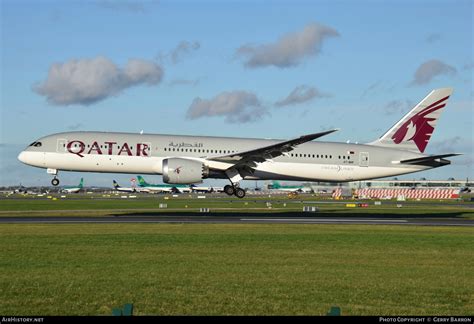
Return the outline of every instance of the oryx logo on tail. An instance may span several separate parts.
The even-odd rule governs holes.
[[[432,104],[413,116],[402,125],[391,137],[394,143],[398,144],[404,141],[414,141],[420,152],[424,152],[428,142],[434,130],[434,125],[430,124],[438,118],[429,116],[446,105],[446,100],[450,97],[448,96]]]

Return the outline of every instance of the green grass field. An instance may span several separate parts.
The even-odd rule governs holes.
[[[141,213],[156,214],[174,212],[196,212],[202,207],[210,208],[211,212],[222,213],[229,213],[238,211],[240,213],[266,213],[301,212],[303,207],[310,205],[306,202],[318,200],[310,195],[303,196],[296,199],[289,199],[284,196],[268,197],[259,196],[246,198],[241,200],[234,198],[224,197],[216,198],[211,196],[206,199],[189,198],[189,194],[175,198],[165,199],[166,196],[147,196],[134,199],[104,198],[100,196],[71,195],[66,198],[59,197],[55,200],[44,198],[32,198],[0,199],[0,217],[5,216],[99,216]],[[450,217],[474,219],[474,209],[472,203],[460,202],[448,202],[432,201],[433,205],[429,205],[426,201],[422,202],[402,202],[403,208],[397,208],[395,201],[384,201],[379,207],[369,201],[369,208],[347,208],[343,202],[321,200],[322,204],[311,204],[321,209],[317,215],[327,217],[334,216],[359,217],[365,215],[383,215],[387,217],[399,215],[410,215],[414,217]],[[161,203],[168,204],[166,209],[158,208]],[[271,208],[268,208],[267,202],[271,202]]]
[[[344,315],[472,315],[474,308],[474,262],[473,258],[474,230],[467,227],[432,227],[333,225],[292,225],[126,224],[74,224],[54,225],[2,224],[0,228],[0,312],[5,315],[111,315],[111,309],[130,302],[134,304],[136,315],[220,315],[227,314],[250,315],[325,315],[332,305],[340,306]]]
[[[136,315],[325,315],[333,305],[341,306],[344,315],[470,315],[474,309],[474,284],[472,248],[474,244],[474,230],[469,227],[421,227],[403,226],[240,224],[46,224],[1,224],[0,229],[0,313],[10,315],[110,315],[112,309],[127,303],[134,303]],[[163,196],[140,196],[135,199],[107,198],[99,196],[71,195],[63,199],[15,197],[0,199],[0,216],[103,216],[117,214],[148,214],[194,212],[201,207],[210,207],[212,212],[230,214],[237,212],[278,214],[298,211],[315,197],[303,196],[296,200],[279,197],[248,197],[243,200],[225,198],[197,199],[185,195],[168,199]],[[367,208],[348,208],[343,204],[325,201],[315,215],[324,217],[381,216],[474,218],[472,203],[448,202],[431,206],[425,203],[405,202],[403,208],[397,208],[395,202],[383,202],[381,206],[371,205]],[[167,203],[168,209],[159,209],[159,203]]]

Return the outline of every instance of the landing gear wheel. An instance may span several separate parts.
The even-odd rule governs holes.
[[[236,188],[235,191],[235,196],[239,198],[244,198],[246,193],[244,192],[246,191],[240,188]]]
[[[59,179],[55,178],[53,178],[51,182],[52,185],[54,186],[58,186],[60,182]]]
[[[235,192],[235,191],[234,187],[230,185],[226,185],[225,187],[224,185],[224,191],[226,194],[230,196],[234,194]]]

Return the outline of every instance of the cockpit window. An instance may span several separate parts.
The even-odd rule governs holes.
[[[42,145],[42,143],[40,142],[34,142],[32,143],[28,146],[41,147]]]

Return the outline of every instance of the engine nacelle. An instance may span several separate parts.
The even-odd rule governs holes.
[[[201,183],[203,179],[208,177],[209,173],[209,168],[203,163],[199,161],[187,159],[177,158],[172,158],[168,159],[163,159],[163,180],[165,183],[178,184],[182,184]]]

